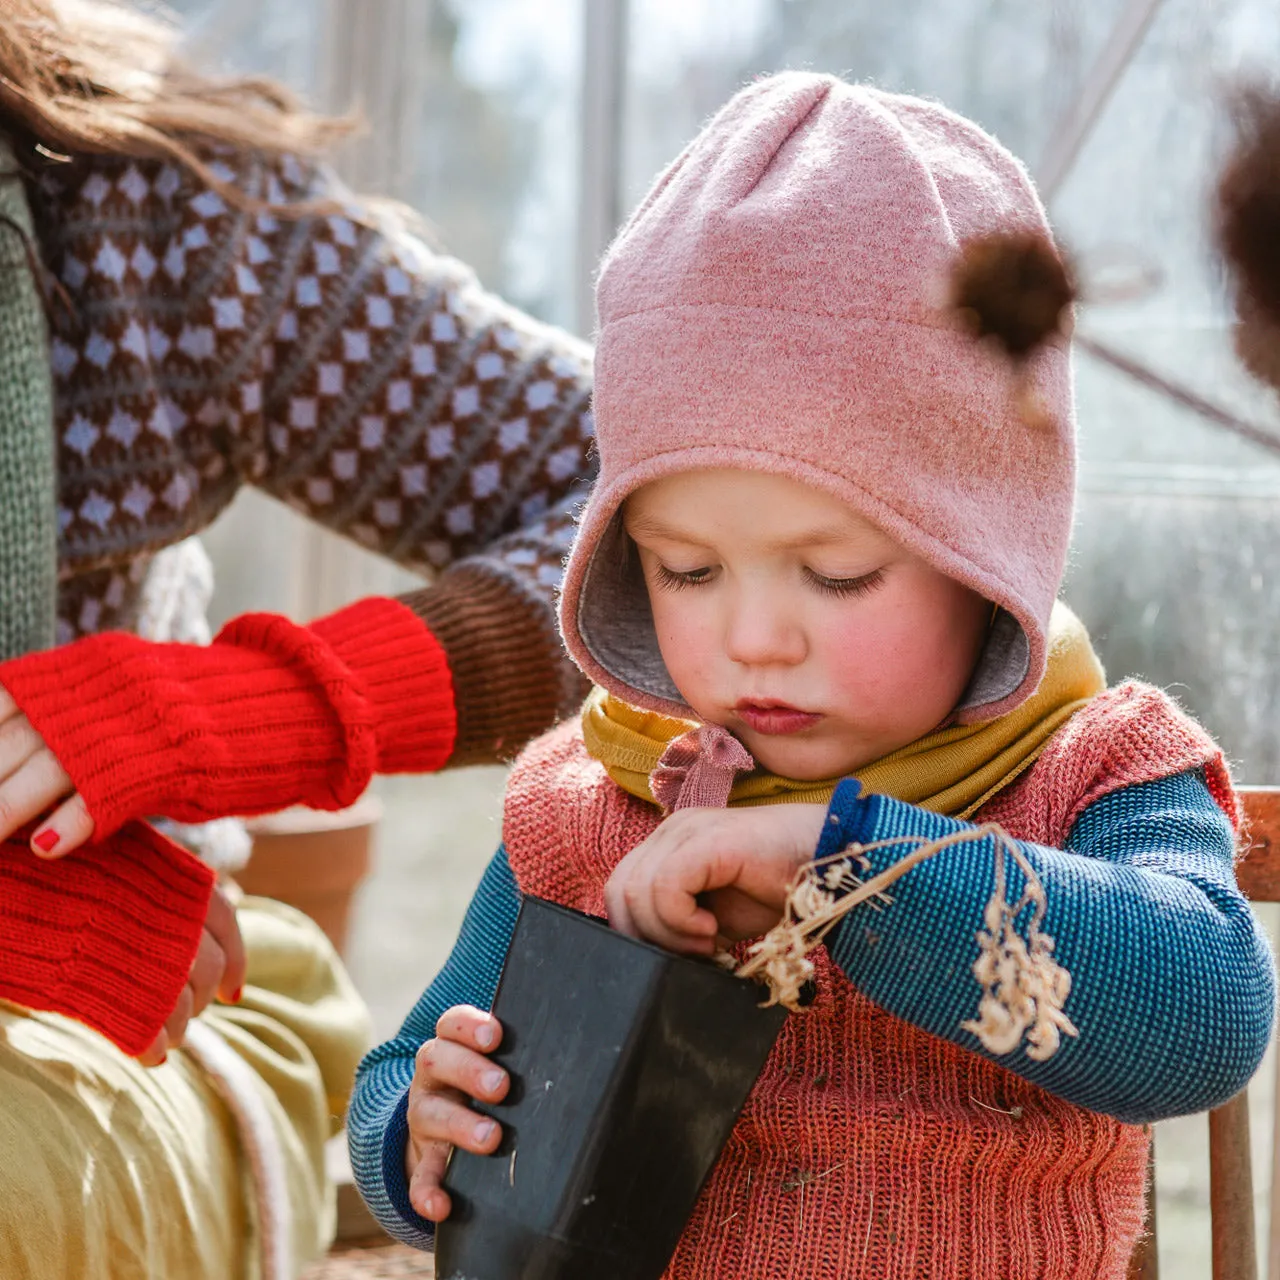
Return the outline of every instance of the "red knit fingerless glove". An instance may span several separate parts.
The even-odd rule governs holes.
[[[37,858],[27,846],[29,828],[0,843],[0,997],[32,1009],[60,1013],[87,1024],[134,1057],[152,1044],[184,989],[199,946],[215,874],[199,860],[143,823],[131,822],[108,841],[85,846],[53,862]]]
[[[449,757],[456,726],[452,681],[443,649],[410,608],[388,598],[368,598],[302,628],[279,615],[247,615],[231,621],[209,646],[152,643],[124,633],[106,633],[0,664],[0,679],[72,779],[95,821],[95,838],[103,839],[129,818],[161,814],[186,822],[274,811],[296,804],[335,810],[355,802],[375,772],[426,772],[440,768]]]

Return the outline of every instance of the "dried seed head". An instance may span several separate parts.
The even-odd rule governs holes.
[[[995,232],[965,242],[952,274],[950,304],[964,330],[977,339],[993,338],[1014,361],[1021,362],[1051,337],[1068,335],[1070,328],[1070,308],[1077,294],[1072,274],[1061,254],[1045,234],[1032,231]]]

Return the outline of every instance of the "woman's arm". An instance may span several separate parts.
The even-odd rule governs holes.
[[[1275,976],[1270,946],[1233,877],[1234,831],[1198,773],[1186,773],[1113,792],[1085,809],[1061,850],[1023,843],[1021,849],[1043,885],[1048,907],[1043,928],[1055,940],[1054,958],[1072,974],[1065,1011],[1078,1030],[1046,1062],[1034,1062],[1020,1049],[995,1058],[960,1024],[976,1017],[981,990],[972,973],[978,931],[995,886],[992,842],[948,848],[905,874],[892,888],[893,904],[876,913],[856,908],[826,940],[831,955],[863,992],[888,1012],[982,1055],[1069,1101],[1135,1124],[1205,1109],[1231,1098],[1254,1073],[1270,1036],[1275,1000]],[[915,836],[936,837],[970,825],[880,795],[860,797],[843,785],[834,798],[818,856],[836,852],[848,844]],[[1006,856],[1008,901],[1016,901],[1023,889],[1023,875]],[[876,871],[902,857],[902,847],[870,854]]]
[[[560,647],[552,604],[577,505],[590,478],[589,350],[578,340],[520,314],[483,291],[466,268],[432,251],[389,214],[370,227],[340,213],[294,220],[240,211],[171,166],[107,160],[62,182],[63,215],[44,248],[74,293],[80,315],[53,339],[61,410],[75,420],[82,449],[63,449],[64,553],[82,560],[152,524],[161,540],[201,527],[247,479],[323,523],[437,580],[397,602],[365,601],[304,629],[280,619],[238,619],[205,651],[100,636],[0,666],[0,681],[88,806],[58,823],[61,851],[92,830],[100,839],[130,816],[157,812],[190,821],[302,803],[333,808],[354,799],[374,771],[420,771],[514,755],[523,743],[575,706],[585,689]],[[343,195],[325,174],[284,160],[226,173],[253,197],[287,201]],[[14,824],[40,810],[31,786],[1,782]],[[132,486],[112,501],[99,491],[116,472]],[[0,761],[0,779],[21,770],[31,753]],[[146,406],[152,428],[142,434],[136,406]]]

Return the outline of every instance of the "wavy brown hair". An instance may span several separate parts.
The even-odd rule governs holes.
[[[120,0],[0,0],[0,125],[50,158],[112,155],[176,159],[238,205],[257,203],[218,179],[201,157],[211,144],[262,153],[316,155],[353,130],[353,121],[314,114],[285,88],[263,77],[215,78],[198,73],[174,55],[176,30],[172,22]]]

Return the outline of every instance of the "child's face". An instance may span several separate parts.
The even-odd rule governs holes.
[[[776,475],[736,470],[692,471],[652,482],[631,495],[624,508],[625,528],[639,550],[661,652],[672,679],[700,720],[724,726],[737,734],[760,765],[781,776],[809,780],[847,774],[936,729],[957,706],[977,661],[992,609],[981,596],[928,565],[839,501],[805,484]]]

